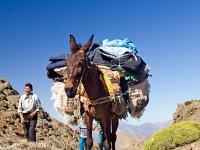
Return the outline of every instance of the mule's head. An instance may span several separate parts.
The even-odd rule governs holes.
[[[91,36],[89,40],[88,40],[84,46],[82,46],[76,43],[75,37],[72,35],[70,35],[70,54],[68,57],[66,61],[67,67],[67,79],[65,85],[65,91],[67,95],[69,98],[73,98],[76,94],[78,86],[87,66],[86,53],[90,47],[92,43],[93,37],[94,35]]]

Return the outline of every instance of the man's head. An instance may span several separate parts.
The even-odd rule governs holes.
[[[30,95],[33,89],[33,88],[32,84],[28,83],[26,84],[25,85],[25,93],[27,96]]]
[[[83,125],[84,124],[86,124],[84,115],[82,118]]]

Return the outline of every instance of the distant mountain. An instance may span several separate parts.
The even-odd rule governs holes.
[[[127,131],[118,130],[117,133],[117,139],[116,144],[117,150],[121,150],[126,148],[130,146],[133,142],[134,144],[134,148],[131,150],[135,149],[133,150],[139,150],[143,147],[140,146],[143,146],[144,141],[139,137],[135,134],[131,133]]]
[[[145,140],[151,135],[159,130],[164,128],[168,126],[173,121],[169,121],[158,123],[146,123],[139,126],[135,126],[127,123],[123,121],[120,121],[119,126],[117,133],[117,138],[116,145],[118,149],[119,150],[123,149],[124,150],[143,150],[143,145]]]
[[[166,127],[172,123],[171,119],[170,121],[161,122],[157,123],[147,123],[137,126],[133,126],[135,125],[128,124],[122,121],[120,122],[119,126],[119,130],[124,131],[126,131],[136,135],[142,139],[145,139],[153,134],[158,131]]]

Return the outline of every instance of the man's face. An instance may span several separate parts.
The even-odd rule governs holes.
[[[30,94],[32,91],[30,87],[26,86],[25,87],[25,93],[26,95],[30,95]]]

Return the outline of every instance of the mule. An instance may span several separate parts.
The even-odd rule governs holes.
[[[86,54],[90,47],[92,43],[94,35],[91,36],[84,46],[77,44],[74,36],[70,34],[70,54],[66,60],[67,68],[67,77],[65,85],[65,90],[68,97],[73,98],[76,94],[81,81],[85,90],[84,97],[90,102],[87,106],[87,110],[85,111],[85,115],[87,130],[87,138],[86,142],[87,146],[87,150],[91,149],[93,145],[92,132],[92,125],[93,119],[99,120],[103,131],[104,137],[103,145],[105,150],[115,149],[116,136],[116,132],[118,127],[118,117],[111,111],[112,105],[107,87],[104,81],[102,73],[98,69],[95,65],[90,64]],[[92,101],[96,101],[94,100],[99,100],[100,102],[96,104],[92,104]],[[112,142],[112,147],[111,145]]]

